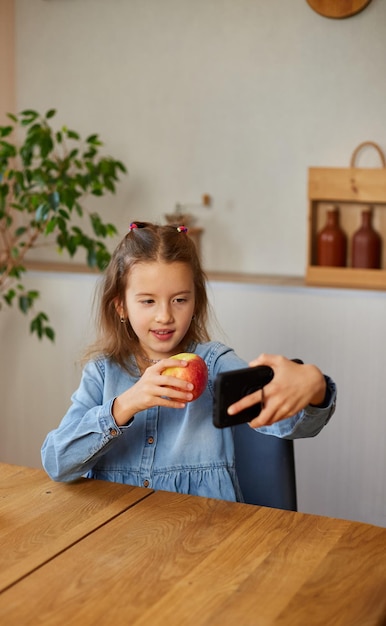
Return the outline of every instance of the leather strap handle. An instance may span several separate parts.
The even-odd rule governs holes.
[[[379,145],[374,142],[370,141],[365,141],[358,145],[356,149],[354,151],[351,158],[350,165],[351,168],[355,168],[356,166],[355,164],[356,158],[359,152],[363,147],[368,146],[373,147],[378,153],[380,157],[382,163],[382,167],[386,169],[386,159],[384,154],[382,150]]]

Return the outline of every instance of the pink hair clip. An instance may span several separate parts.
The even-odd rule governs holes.
[[[129,232],[130,232],[135,229],[138,228],[137,224],[134,222],[132,222],[129,227]]]
[[[177,230],[180,234],[181,232],[185,233],[188,232],[188,228],[186,226],[182,225],[177,227]]]

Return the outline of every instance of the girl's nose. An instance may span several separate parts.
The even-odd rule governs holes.
[[[171,308],[167,305],[162,305],[158,307],[156,314],[156,321],[160,323],[169,323],[174,320],[173,319]]]

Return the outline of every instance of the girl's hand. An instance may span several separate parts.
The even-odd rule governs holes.
[[[326,391],[326,384],[323,374],[316,366],[309,364],[298,364],[282,356],[262,354],[256,359],[250,362],[249,366],[268,365],[274,370],[274,377],[270,383],[265,386],[263,394],[261,389],[247,396],[229,407],[228,412],[232,415],[262,400],[262,394],[264,397],[264,406],[259,415],[248,424],[253,428],[269,425],[294,415],[310,404],[318,405],[323,402]]]
[[[162,371],[168,367],[187,366],[187,361],[165,358],[145,370],[138,382],[115,399],[112,410],[114,419],[119,427],[128,422],[136,413],[155,406],[163,406],[171,408],[184,408],[186,403],[193,399],[193,395],[191,391],[193,387],[192,383],[186,382],[171,376],[162,375]]]

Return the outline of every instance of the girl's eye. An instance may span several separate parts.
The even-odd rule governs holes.
[[[182,298],[175,298],[175,302],[178,303],[183,303],[187,301],[187,299],[185,298],[180,297]]]
[[[150,299],[146,300],[142,300],[141,303],[142,304],[150,304],[154,303],[154,300]]]

